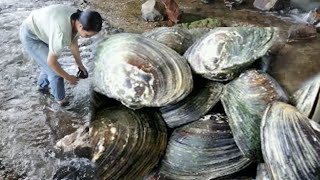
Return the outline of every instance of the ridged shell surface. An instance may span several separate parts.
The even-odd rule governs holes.
[[[281,102],[275,102],[270,104],[264,115],[261,126],[261,135],[263,156],[266,163],[272,174],[272,179],[277,180],[282,180],[286,179],[295,180],[308,179],[313,180],[320,179],[319,169],[320,171],[320,133],[313,128],[308,118],[291,105]]]
[[[175,104],[162,107],[160,109],[162,116],[169,127],[172,128],[197,120],[198,120],[203,116],[220,100],[220,96],[222,93],[223,88],[223,84],[220,83],[198,78],[199,79],[195,79],[194,85],[195,87],[191,93],[187,97]]]
[[[143,35],[147,37],[155,40],[171,48],[180,54],[182,54],[193,44],[194,40],[193,36],[186,30],[182,28],[176,27],[161,27],[152,30],[148,32],[143,33]]]
[[[191,70],[185,58],[181,56],[173,50],[166,46],[156,41],[137,34],[123,33],[114,35],[100,44],[95,62],[93,82],[95,90],[107,96],[118,100],[128,107],[136,109],[146,106],[158,107],[177,102],[185,97],[191,92],[193,85]]]
[[[159,161],[165,150],[167,142],[167,134],[165,124],[159,114],[150,110],[136,110],[134,111],[121,105],[122,106],[110,107],[106,108],[98,112],[92,126],[89,131],[93,155],[92,161],[97,165],[99,179],[140,179],[149,173]]]
[[[224,109],[229,119],[229,123],[233,133],[236,142],[240,149],[247,157],[253,160],[261,160],[260,129],[261,120],[265,110],[270,102],[277,100],[282,101],[289,101],[286,94],[278,83],[269,75],[260,71],[254,70],[250,70],[243,73],[236,79],[227,84],[224,89],[221,99]]]
[[[180,128],[175,129],[169,141],[164,159],[162,160],[160,168],[160,175],[176,180],[207,180],[228,175],[240,171],[250,164],[251,161],[243,156],[233,139],[232,133],[227,122],[227,117],[219,114],[205,116],[198,121],[193,122]]]
[[[187,59],[193,70],[204,77],[212,80],[223,81],[231,80],[237,76],[257,59],[266,54],[267,51],[271,48],[278,36],[278,29],[270,27],[218,27],[206,34],[192,45],[186,52],[184,55]]]
[[[293,94],[292,98],[292,102],[297,108],[297,109],[305,115],[317,122],[320,123],[320,73],[319,75],[309,81]]]

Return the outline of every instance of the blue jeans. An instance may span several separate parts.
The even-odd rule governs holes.
[[[51,69],[47,63],[47,59],[49,50],[48,45],[39,39],[28,27],[26,23],[23,23],[20,27],[20,38],[22,45],[25,50],[36,62],[40,67],[41,70],[38,79],[37,84],[40,88],[41,89],[45,89],[49,88],[49,84],[51,89],[51,93],[55,98],[57,100],[63,100],[65,97],[64,79]]]

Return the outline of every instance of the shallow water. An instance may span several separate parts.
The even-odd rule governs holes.
[[[39,70],[34,62],[24,53],[19,40],[19,26],[32,10],[46,5],[59,3],[73,5],[77,4],[72,1],[68,1],[10,0],[0,0],[0,27],[1,31],[0,38],[0,52],[1,56],[0,65],[0,130],[0,179],[9,179],[9,176],[18,178],[29,179],[51,179],[57,169],[62,165],[66,163],[66,156],[59,153],[59,150],[54,147],[57,141],[61,138],[88,123],[92,115],[92,109],[89,102],[91,92],[89,79],[82,80],[73,88],[66,82],[67,95],[70,97],[71,105],[67,108],[61,108],[48,97],[41,94],[36,90],[36,80]],[[97,39],[101,39],[99,35],[89,39],[79,39],[82,60],[84,64],[91,73],[92,69],[92,59]],[[76,74],[77,70],[70,52],[66,49],[59,60],[64,69],[71,74]]]

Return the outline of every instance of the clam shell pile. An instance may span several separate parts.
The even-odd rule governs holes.
[[[257,173],[260,179],[320,179],[320,125],[315,121],[319,121],[319,77],[315,78],[293,94],[288,94],[276,80],[266,73],[252,66],[254,62],[268,55],[268,51],[277,45],[275,39],[279,39],[278,29],[269,27],[248,27],[216,28],[204,34],[199,38],[191,37],[187,30],[175,28],[156,29],[143,35],[127,33],[113,35],[101,42],[97,51],[93,81],[94,90],[106,97],[99,100],[112,98],[116,102],[94,103],[102,106],[97,112],[96,117],[89,127],[92,155],[92,160],[96,165],[99,179],[144,179],[203,180],[227,178],[236,178],[237,173],[252,165],[260,163]]]

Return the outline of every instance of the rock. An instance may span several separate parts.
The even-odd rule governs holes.
[[[306,40],[302,42],[292,43],[286,43],[279,51],[276,55],[274,60],[271,63],[268,72],[271,76],[275,78],[289,94],[293,94],[296,90],[300,88],[302,84],[315,75],[319,73],[320,62],[318,58],[314,58],[319,56],[320,47],[319,42],[316,38],[316,40]],[[288,36],[285,32],[284,36]],[[282,38],[288,38],[284,37]]]
[[[176,26],[183,28],[189,29],[200,28],[207,28],[212,29],[216,27],[220,27],[225,26],[220,18],[205,18],[207,19],[203,19],[191,22],[178,24]]]
[[[286,7],[288,7],[289,3],[289,1],[287,0],[255,0],[253,4],[255,8],[265,11],[274,10],[278,10],[282,9]]]
[[[320,7],[320,0],[291,0],[290,2],[290,6],[295,7],[293,8],[298,8],[304,11],[306,11],[306,12],[314,9]]]
[[[53,180],[59,180],[64,179],[69,180],[73,179],[90,180],[97,180],[96,174],[97,174],[95,165],[88,159],[82,158],[78,158],[80,159],[73,159],[61,162],[61,166],[56,172],[53,178]]]
[[[179,8],[177,3],[173,0],[161,0],[165,7],[165,11],[168,19],[169,21],[169,25],[172,25],[177,23],[181,20],[181,16],[182,12]]]
[[[231,11],[233,7],[237,7],[244,2],[242,1],[244,0],[224,0],[224,2],[225,6],[229,8]]]
[[[305,18],[308,24],[313,25],[319,33],[320,29],[320,8],[319,10],[320,6],[319,8],[314,9],[309,12],[306,16]]]
[[[81,127],[74,132],[74,133],[67,135],[61,139],[56,143],[56,148],[63,150],[63,152],[71,152],[78,156],[79,157],[85,157],[90,158],[90,154],[91,154],[90,150],[89,139],[89,135],[88,131],[89,131],[88,127]]]
[[[154,0],[148,0],[143,4],[142,5],[141,11],[142,15],[142,18],[146,21],[162,21],[164,18],[162,14],[160,13],[161,11],[161,5],[158,1]]]
[[[307,24],[307,25],[315,27],[318,32],[320,32],[320,7],[318,8],[317,8],[305,13],[301,13],[300,10],[296,9],[290,11],[289,14],[294,21],[294,23],[299,24]]]
[[[311,39],[315,39],[317,36],[317,31],[315,27],[313,26],[301,24],[293,24],[295,25],[291,25],[288,31],[288,41],[302,40]]]
[[[207,4],[211,3],[215,0],[201,0],[202,3]]]

